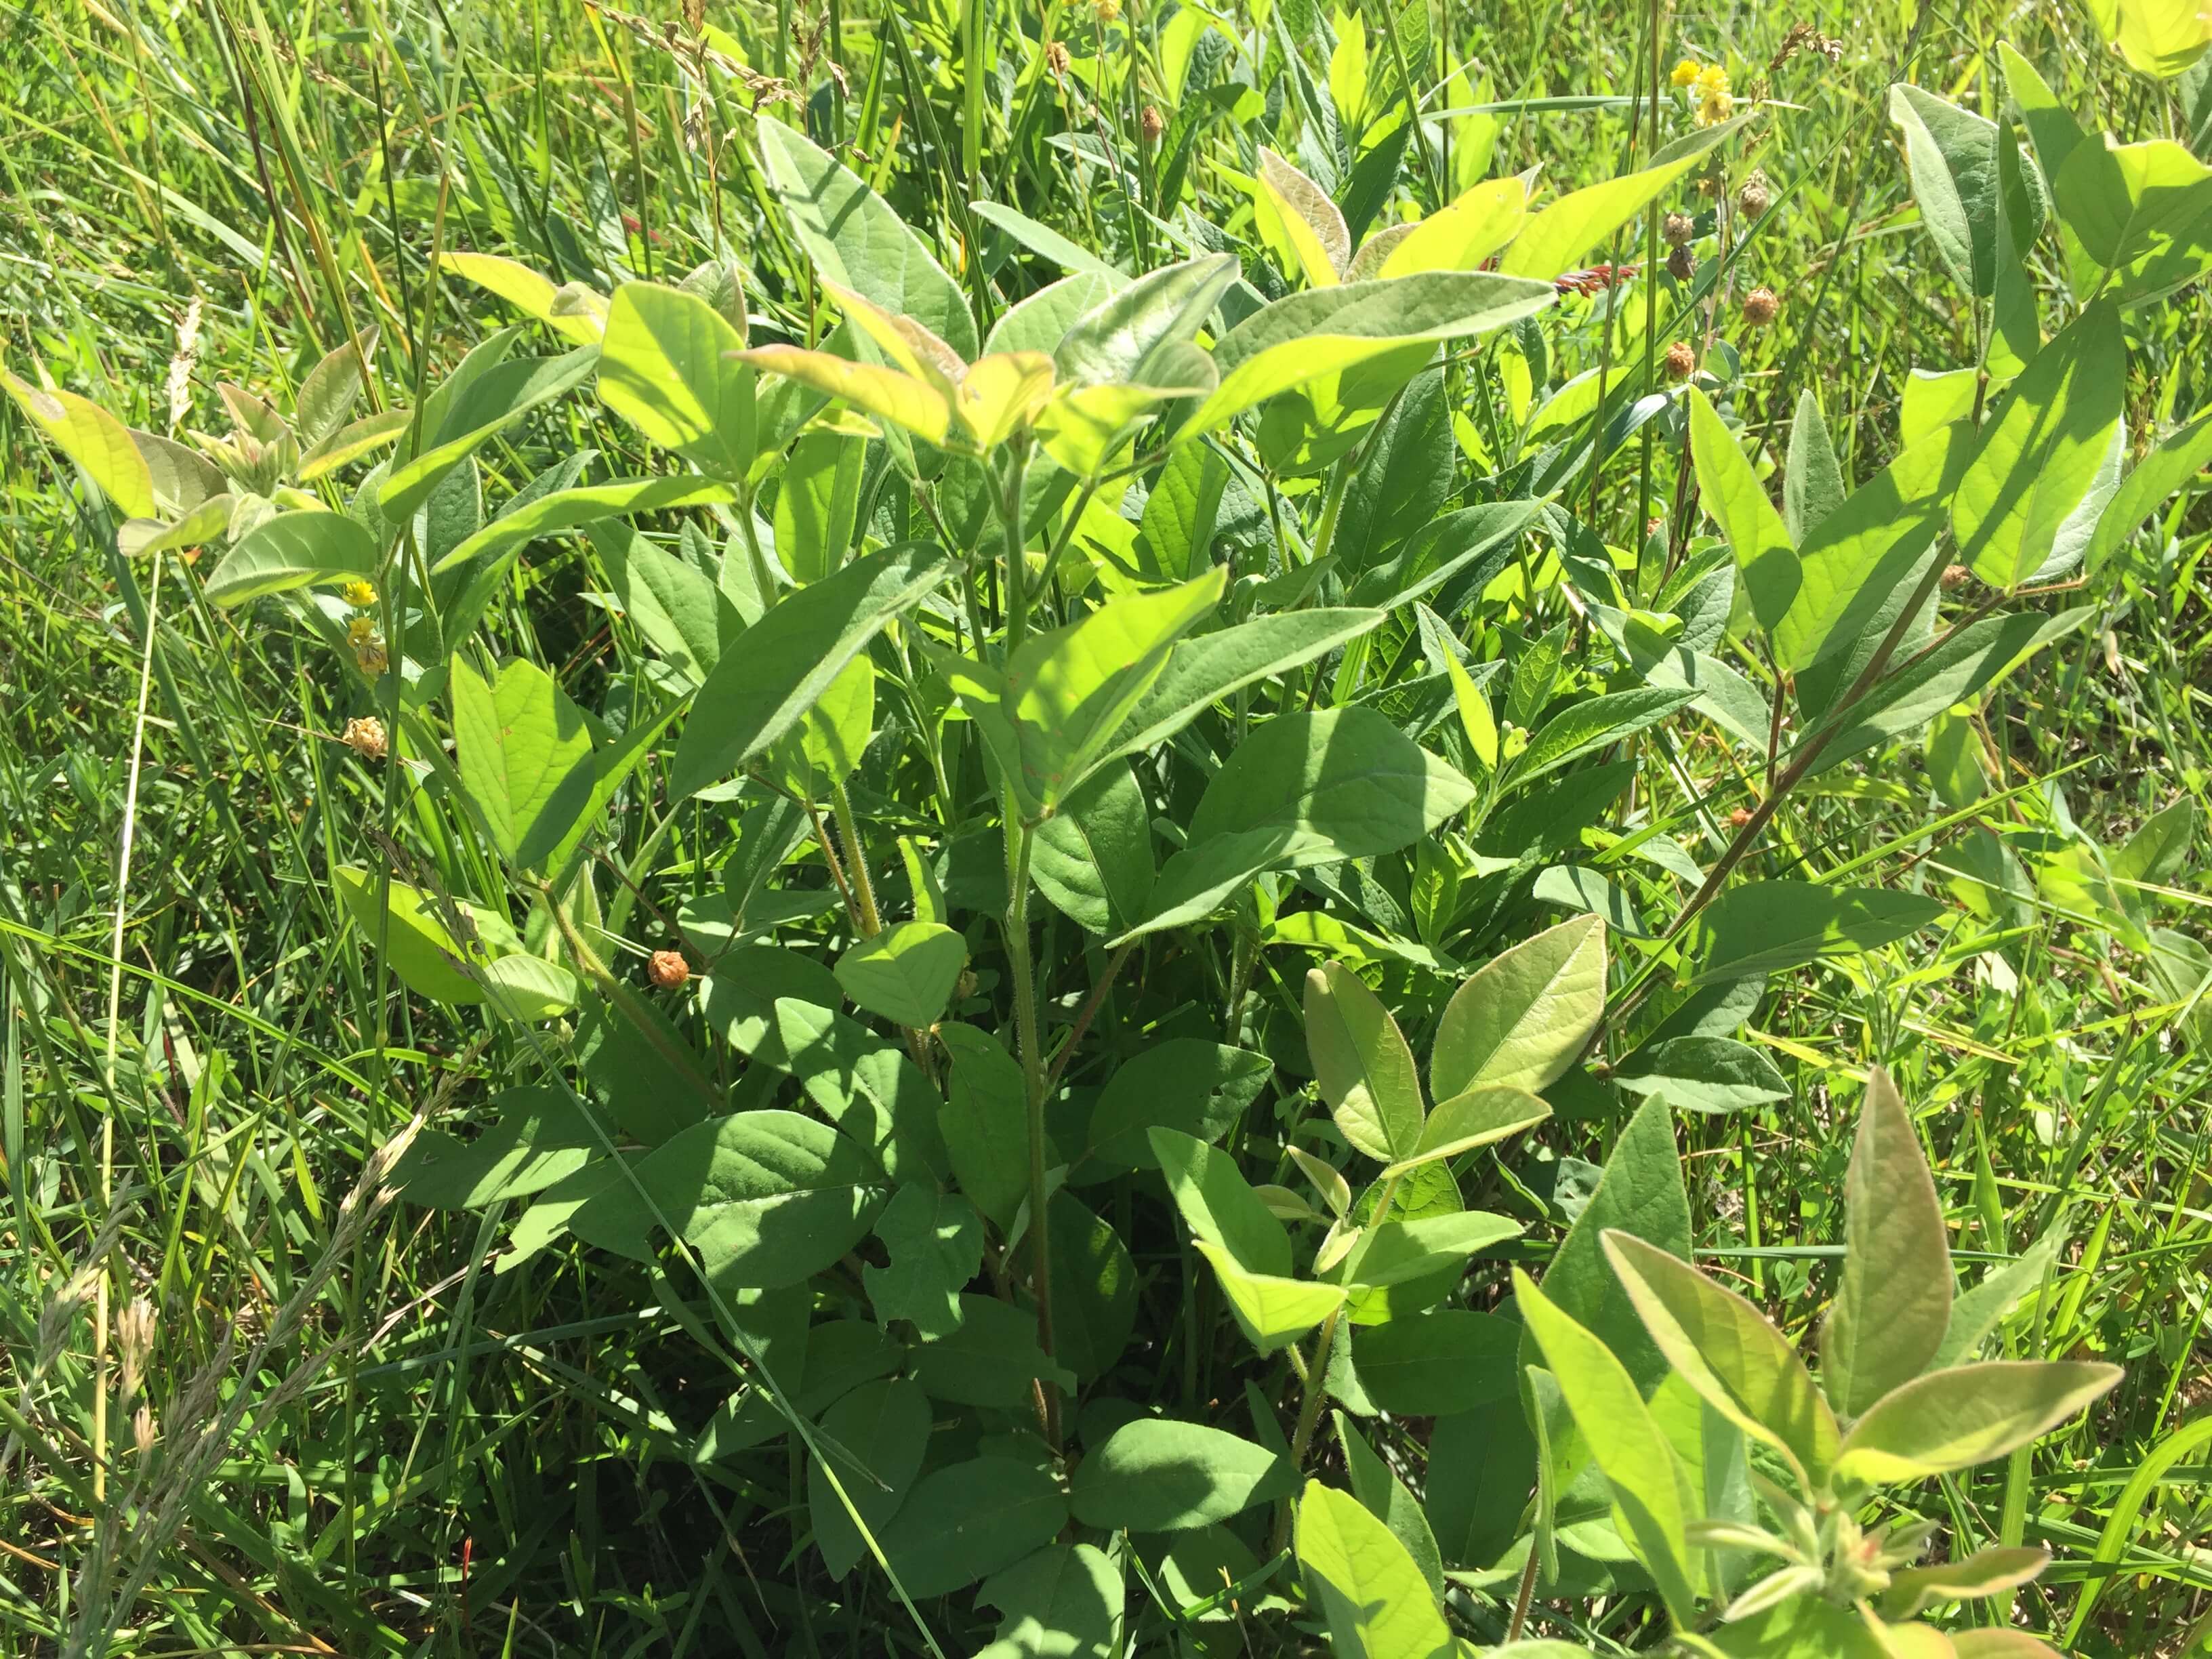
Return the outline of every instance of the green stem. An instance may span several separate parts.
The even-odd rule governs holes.
[[[1009,842],[1009,900],[1005,920],[1006,940],[1014,985],[1018,1043],[1024,1084],[1029,1156],[1029,1231],[1032,1271],[1031,1288],[1036,1304],[1040,1346],[1048,1362],[1055,1352],[1051,1307],[1049,1237],[1046,1220],[1047,1192],[1045,1084],[1038,1030],[1036,980],[1029,934],[1028,904],[1033,836],[1031,828],[1020,823],[1010,791],[1006,800]],[[1045,1435],[1055,1450],[1060,1443],[1060,1403],[1057,1388],[1049,1380],[1042,1384]]]
[[[857,918],[867,938],[881,933],[883,926],[848,794],[842,781],[831,783],[833,811],[845,854],[845,867],[857,908]]]

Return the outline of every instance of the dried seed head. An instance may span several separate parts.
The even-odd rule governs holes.
[[[1756,327],[1764,327],[1773,322],[1778,313],[1779,304],[1778,297],[1771,289],[1762,286],[1754,289],[1745,295],[1741,307],[1742,319],[1747,325]]]
[[[136,1298],[117,1316],[116,1334],[120,1370],[119,1392],[121,1402],[126,1405],[137,1395],[143,1381],[146,1364],[151,1353],[155,1334],[155,1317],[152,1304],[144,1297]]]
[[[1693,347],[1686,341],[1678,340],[1669,345],[1664,361],[1665,372],[1669,379],[1677,381],[1686,380],[1696,368],[1697,358]]]
[[[1054,40],[1047,45],[1044,56],[1047,67],[1057,78],[1067,73],[1071,61],[1069,51],[1063,42]]]
[[[365,675],[373,677],[382,674],[389,665],[389,653],[381,639],[373,639],[368,642],[356,648],[356,667]]]
[[[142,1403],[134,1415],[132,1421],[133,1443],[141,1460],[149,1455],[158,1437],[158,1425],[149,1407]]]
[[[1148,144],[1157,143],[1164,131],[1165,120],[1158,107],[1148,103],[1140,111],[1139,122],[1139,131],[1145,143]]]
[[[371,716],[349,719],[341,734],[341,740],[363,759],[372,761],[380,760],[386,754],[388,744],[386,730],[380,719]]]
[[[1755,168],[1739,188],[1738,206],[1741,214],[1747,218],[1756,219],[1765,215],[1771,204],[1772,195],[1771,184],[1763,170]]]
[[[1732,828],[1742,828],[1750,823],[1753,814],[1748,808],[1738,807],[1729,811],[1729,821]]]
[[[1954,563],[1947,566],[1941,579],[1941,585],[1945,591],[1957,591],[1970,583],[1973,579],[1972,571],[1965,565]]]
[[[687,982],[690,975],[690,965],[679,950],[661,950],[653,953],[647,965],[647,977],[657,988],[668,989],[680,988]]]
[[[1666,268],[1671,276],[1680,283],[1686,283],[1692,279],[1695,270],[1695,260],[1688,247],[1677,246],[1670,252]]]
[[[1695,230],[1694,220],[1690,215],[1671,211],[1665,216],[1662,224],[1663,239],[1670,247],[1680,248],[1693,240]]]

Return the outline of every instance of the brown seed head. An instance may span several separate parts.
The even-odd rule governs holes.
[[[1942,587],[1947,591],[1955,591],[1964,587],[1972,580],[1972,573],[1966,565],[1954,563],[1947,566],[1941,579]]]
[[[1741,185],[1738,194],[1738,206],[1741,214],[1747,218],[1756,219],[1765,215],[1771,204],[1772,196],[1771,184],[1762,170],[1754,169]]]
[[[1729,811],[1729,821],[1732,827],[1740,829],[1749,823],[1753,816],[1750,810],[1743,807],[1738,807]]]
[[[1146,104],[1139,112],[1139,127],[1144,142],[1149,144],[1157,143],[1164,131],[1164,118],[1154,105]]]
[[[1695,260],[1687,246],[1678,246],[1671,250],[1666,267],[1670,276],[1678,283],[1686,283],[1692,279],[1695,270]]]
[[[1047,45],[1044,56],[1047,67],[1056,77],[1064,76],[1069,69],[1071,59],[1068,49],[1063,42],[1054,40]]]
[[[1665,372],[1669,379],[1677,381],[1686,380],[1695,369],[1697,363],[1696,351],[1687,341],[1678,340],[1669,345],[1664,361]]]
[[[661,950],[653,953],[647,964],[647,976],[653,986],[664,989],[678,988],[685,984],[690,976],[690,969],[684,955],[678,950]]]
[[[387,751],[388,743],[386,730],[380,719],[372,716],[350,719],[342,732],[341,740],[363,759],[372,761],[381,760]]]
[[[1690,215],[1676,212],[1666,215],[1662,223],[1662,237],[1669,247],[1682,248],[1693,239],[1695,233],[1695,222]]]
[[[1773,322],[1778,313],[1779,304],[1778,297],[1771,289],[1762,286],[1754,289],[1746,295],[1741,304],[1741,317],[1746,325],[1756,327],[1764,327]]]

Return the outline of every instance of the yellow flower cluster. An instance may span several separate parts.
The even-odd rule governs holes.
[[[1672,85],[1686,92],[1692,100],[1695,123],[1701,127],[1710,127],[1728,120],[1734,113],[1735,105],[1729,78],[1724,68],[1716,63],[1700,65],[1687,58],[1679,61],[1669,76]]]
[[[366,580],[356,580],[344,584],[341,589],[341,596],[347,604],[356,610],[367,610],[377,605],[378,596],[373,583]]]

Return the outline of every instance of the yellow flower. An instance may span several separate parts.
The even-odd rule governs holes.
[[[343,585],[341,596],[348,605],[357,610],[367,610],[377,604],[378,595],[374,585],[367,580],[356,580]]]
[[[1729,78],[1723,66],[1717,64],[1705,65],[1695,76],[1693,83],[1701,94],[1709,95],[1717,91],[1724,94],[1730,90]]]
[[[1692,60],[1686,58],[1679,61],[1671,72],[1670,80],[1673,86],[1678,88],[1687,87],[1696,81],[1699,73],[1698,66]]]
[[[1723,86],[1706,88],[1702,94],[1694,115],[1695,124],[1700,127],[1710,127],[1720,125],[1729,119],[1734,112],[1733,98],[1729,90]]]
[[[365,615],[357,615],[349,619],[348,629],[348,639],[349,645],[357,648],[377,637],[377,629],[374,619]]]

